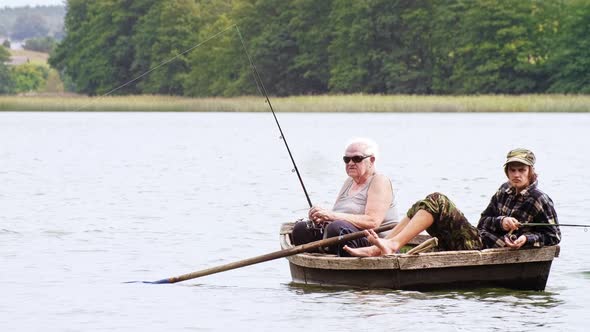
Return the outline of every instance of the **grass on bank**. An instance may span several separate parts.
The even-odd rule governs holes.
[[[296,96],[290,97],[269,97],[276,112],[586,112],[590,111],[590,96],[582,95],[523,95],[437,96],[397,95],[346,95]],[[268,112],[269,108],[263,97],[251,96],[228,98],[193,98],[147,95],[129,96],[90,97],[63,94],[57,95],[0,96],[0,111],[98,111],[107,112],[111,111],[162,112]]]
[[[12,56],[26,57],[29,61],[30,62],[34,64],[47,65],[47,61],[49,57],[49,53],[38,52],[29,50],[21,49],[11,49],[10,52]]]

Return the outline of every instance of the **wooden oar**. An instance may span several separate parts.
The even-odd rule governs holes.
[[[408,251],[406,254],[411,255],[420,253],[438,246],[438,238],[434,237],[427,240]]]
[[[289,256],[305,252],[312,251],[320,247],[332,246],[356,239],[360,238],[365,236],[364,231],[359,231],[354,233],[346,234],[341,236],[328,238],[300,245],[290,248],[266,254],[219,266],[174,277],[153,281],[131,281],[127,283],[135,283],[137,282],[153,284],[167,284],[180,282],[234,269]],[[373,230],[377,233],[386,231],[395,227],[396,223],[387,223]]]

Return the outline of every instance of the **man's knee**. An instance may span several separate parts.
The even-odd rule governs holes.
[[[453,205],[449,198],[445,195],[438,192],[428,194],[424,199],[418,201],[412,205],[406,214],[409,219],[413,218],[418,211],[422,210],[430,214],[436,220],[437,218],[446,207]]]
[[[351,229],[352,225],[347,222],[338,220],[332,222],[327,226],[325,230],[327,233],[327,237],[332,237],[339,236],[341,235],[343,230],[349,230],[348,232],[355,231]]]
[[[294,226],[292,232],[292,238],[294,245],[298,245],[315,241],[316,240],[314,230],[309,228],[306,222],[297,222]]]
[[[429,194],[428,194],[425,199],[426,200],[434,202],[449,202],[450,200],[447,196],[439,192],[434,192]]]

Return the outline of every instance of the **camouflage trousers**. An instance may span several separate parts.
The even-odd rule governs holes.
[[[439,241],[439,248],[443,250],[479,250],[483,248],[482,240],[476,227],[470,224],[463,214],[448,197],[440,193],[431,193],[424,199],[417,202],[407,211],[407,215],[410,219],[420,210],[424,210],[429,213],[434,217],[434,221],[432,225],[426,229],[427,233],[434,237],[437,237]]]

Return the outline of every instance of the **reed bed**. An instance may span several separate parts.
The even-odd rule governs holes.
[[[590,96],[582,95],[518,95],[439,96],[398,95],[330,95],[279,97],[269,97],[276,112],[590,112]],[[269,108],[264,98],[258,96],[196,98],[146,95],[136,96],[122,96],[90,97],[63,94],[59,95],[0,96],[0,111],[77,111],[122,112],[268,112]]]

